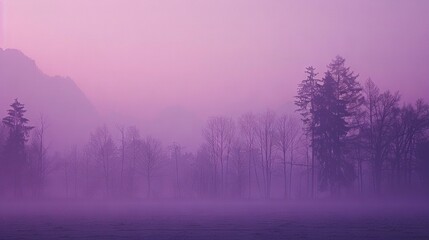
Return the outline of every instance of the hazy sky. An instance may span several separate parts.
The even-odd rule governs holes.
[[[261,110],[269,107],[276,110],[284,109],[291,105],[299,81],[305,77],[303,70],[308,65],[314,65],[322,74],[330,60],[338,54],[343,56],[362,81],[370,77],[382,88],[400,90],[406,100],[412,100],[418,97],[426,97],[429,87],[429,1],[403,0],[310,1],[244,0],[223,0],[205,1],[169,0],[0,0],[3,4],[1,19],[3,28],[0,38],[2,48],[18,48],[35,60],[39,67],[49,75],[70,76],[83,90],[103,115],[112,116],[119,121],[140,122],[172,117],[176,113],[202,119],[209,115],[222,113],[234,115],[250,110]]]

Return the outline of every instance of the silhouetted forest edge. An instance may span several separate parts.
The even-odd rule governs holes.
[[[154,136],[142,136],[137,126],[119,126],[113,129],[103,125],[93,130],[85,143],[76,143],[63,152],[51,151],[47,144],[46,133],[49,123],[42,117],[38,126],[32,126],[26,116],[26,107],[18,98],[13,100],[8,111],[4,115],[0,129],[0,201],[19,200],[25,201],[58,200],[65,202],[79,200],[110,200],[158,202],[173,201],[184,203],[195,200],[231,203],[244,200],[255,203],[262,200],[277,202],[311,201],[325,199],[341,199],[351,202],[364,202],[375,197],[381,200],[385,199],[410,200],[426,199],[429,195],[429,106],[422,98],[413,103],[402,103],[400,93],[379,89],[373,80],[358,81],[359,76],[347,66],[344,58],[336,56],[322,75],[312,66],[306,68],[295,98],[296,112],[279,113],[269,110],[259,113],[248,112],[235,119],[225,116],[210,116],[201,132],[204,140],[196,152],[186,151],[186,143],[163,143]],[[118,131],[120,139],[113,139],[111,131]]]

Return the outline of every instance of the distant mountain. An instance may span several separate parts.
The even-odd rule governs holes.
[[[39,126],[41,114],[47,125],[47,141],[50,142],[53,148],[66,147],[77,143],[87,139],[89,132],[96,126],[99,119],[96,110],[86,96],[70,78],[56,76],[52,77],[42,73],[33,60],[23,54],[21,51],[13,49],[0,50],[0,117],[3,118],[6,114],[6,110],[16,97],[26,106],[31,125]]]

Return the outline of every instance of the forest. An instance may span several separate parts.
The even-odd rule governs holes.
[[[86,143],[78,143],[61,152],[51,150],[47,144],[46,133],[49,129],[49,123],[42,118],[39,126],[32,126],[27,118],[25,105],[17,97],[4,115],[0,129],[0,199],[32,199],[58,198],[63,199],[140,199],[147,200],[170,199],[312,199],[338,197],[375,197],[379,196],[424,197],[429,195],[429,106],[422,98],[413,103],[402,102],[400,93],[381,89],[370,79],[363,81],[347,66],[344,58],[337,56],[327,66],[323,73],[311,66],[306,68],[294,100],[296,111],[288,112],[275,112],[269,109],[258,113],[246,112],[236,119],[226,116],[214,116],[207,119],[204,129],[194,129],[201,132],[203,141],[195,152],[188,151],[184,142],[163,143],[155,136],[144,136],[136,126],[124,126],[108,127],[104,124],[92,131]],[[114,130],[120,138],[112,137]]]

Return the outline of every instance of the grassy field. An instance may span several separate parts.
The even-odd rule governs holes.
[[[277,203],[210,203],[152,204],[125,204],[121,203],[97,204],[92,203],[70,204],[46,204],[26,204],[2,205],[0,217],[0,239],[220,239],[224,240],[231,239],[429,239],[429,215],[426,207],[407,205],[382,205],[378,204],[366,205],[331,204],[292,204],[288,205]]]

